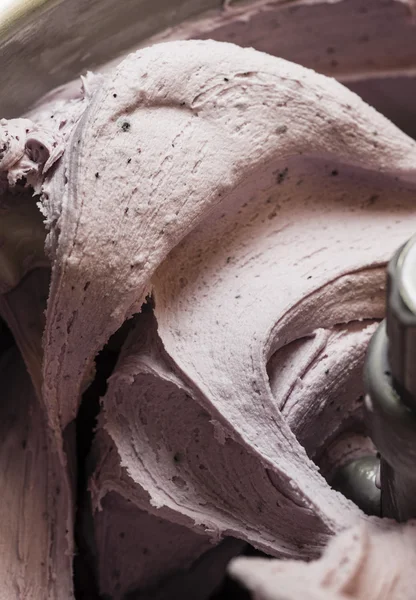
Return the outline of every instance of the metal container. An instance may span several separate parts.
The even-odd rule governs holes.
[[[2,87],[0,94],[0,115],[7,118],[20,115],[41,96],[51,89],[73,79],[87,70],[96,69],[101,65],[139,46],[145,40],[165,29],[174,26],[207,10],[221,8],[222,0],[0,0],[0,67]]]
[[[341,0],[337,2],[300,0],[0,0],[0,117],[10,118],[21,115],[46,92],[71,80],[88,70],[95,70],[136,48],[161,38],[207,37],[253,47],[299,63],[336,78],[349,87],[408,133],[416,137],[416,123],[412,98],[416,97],[416,21],[410,0]],[[182,24],[188,21],[192,24],[185,29]],[[229,24],[234,18],[235,26],[231,30]]]

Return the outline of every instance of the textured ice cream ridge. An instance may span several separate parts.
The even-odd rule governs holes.
[[[34,190],[48,229],[46,248],[52,268],[46,314],[40,318],[39,304],[31,307],[43,334],[42,352],[33,352],[27,331],[15,325],[26,308],[13,299],[2,312],[17,340],[31,376],[53,448],[55,481],[59,478],[59,505],[49,495],[53,526],[41,552],[46,553],[45,572],[49,598],[71,598],[72,525],[74,507],[72,427],[83,392],[94,376],[94,358],[126,321],[135,315],[104,395],[90,462],[91,542],[102,592],[117,599],[137,588],[167,598],[176,573],[201,558],[202,571],[222,565],[247,542],[279,559],[316,559],[333,536],[351,527],[369,527],[376,537],[386,524],[366,516],[325,480],[349,456],[372,449],[363,431],[361,370],[367,344],[384,312],[384,267],[394,250],[413,233],[415,224],[416,143],[339,82],[298,65],[251,49],[209,40],[161,43],[129,55],[114,71],[85,79],[82,92],[69,99],[54,94],[24,118],[0,123],[2,181],[6,198]],[[253,562],[243,574],[237,561],[232,571],[256,592],[257,577],[269,577],[269,566]],[[349,534],[337,540],[342,550]]]

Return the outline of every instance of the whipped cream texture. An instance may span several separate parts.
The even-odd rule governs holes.
[[[386,598],[363,580],[355,596],[345,595],[351,577],[346,566],[335,585],[325,583],[327,563],[340,563],[351,544],[355,571],[363,561],[380,561],[376,539],[411,540],[413,527],[385,534],[383,521],[365,516],[356,505],[331,488],[327,480],[349,457],[374,452],[363,425],[361,369],[368,342],[384,312],[385,263],[415,229],[416,143],[352,92],[333,79],[287,61],[253,50],[214,41],[178,41],[155,45],[130,55],[112,72],[88,78],[80,93],[71,98],[50,97],[23,119],[0,122],[1,173],[9,199],[23,187],[34,189],[48,229],[46,248],[51,270],[45,315],[46,293],[27,312],[23,305],[25,279],[9,293],[16,296],[0,313],[10,326],[32,379],[34,405],[42,415],[53,466],[43,468],[46,503],[52,515],[41,550],[47,558],[42,593],[33,582],[28,598],[72,598],[71,569],[75,512],[75,421],[83,393],[94,378],[96,356],[124,325],[119,357],[102,398],[98,426],[89,458],[88,501],[82,504],[84,530],[102,594],[118,600],[138,592],[144,598],[194,597],[195,589],[182,575],[187,569],[214,582],[204,597],[221,581],[227,561],[247,544],[290,562],[234,562],[231,570],[261,598],[278,598],[272,590],[300,576],[287,598],[308,592],[310,598]],[[384,575],[406,599],[411,597],[397,581],[398,566]],[[321,560],[307,565],[292,560],[318,558],[331,539],[340,533]],[[10,567],[11,586],[21,575],[17,567]],[[33,286],[46,270],[31,270]],[[17,326],[31,310],[29,327]],[[368,559],[361,548],[370,544]]]

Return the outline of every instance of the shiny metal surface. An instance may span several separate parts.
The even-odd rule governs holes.
[[[388,341],[388,361],[393,380],[393,384],[402,401],[416,412],[416,371],[414,367],[416,354],[416,237],[413,237],[399,249],[389,263],[387,271],[386,325]]]
[[[397,267],[398,271],[400,295],[409,310],[416,315],[416,234],[407,242],[398,259]]]
[[[407,1],[387,0],[381,4],[379,0],[341,0],[337,2],[297,0],[0,0],[0,117],[10,118],[22,115],[41,97],[52,89],[74,79],[88,70],[95,70],[163,34],[173,39],[206,37],[253,47],[301,64],[337,78],[411,135],[416,136],[413,99],[416,94],[416,49],[413,43],[416,32],[416,21],[411,18]],[[256,6],[269,7],[272,12],[262,20],[256,16]],[[233,31],[222,26],[241,10]],[[193,23],[191,33],[183,29],[184,22]]]
[[[335,476],[331,482],[331,486],[338,491],[351,500],[368,515],[381,516],[381,492],[376,483],[376,479],[380,462],[378,458],[374,456],[364,456],[346,464],[345,466],[338,470]]]
[[[16,0],[2,11],[0,2],[0,67],[2,83],[0,94],[0,115],[7,118],[20,115],[40,97],[50,90],[71,80],[87,70],[95,69],[101,65],[139,46],[146,39],[165,29],[208,10],[221,7],[223,0],[21,0]]]
[[[366,416],[371,437],[381,456],[381,503],[382,515],[404,521],[416,517],[416,472],[415,468],[416,460],[416,412],[407,406],[395,388],[388,357],[389,341],[386,331],[386,324],[383,320],[370,342],[365,368],[365,381],[368,394],[365,400]]]

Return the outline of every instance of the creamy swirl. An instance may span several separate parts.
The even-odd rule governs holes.
[[[347,452],[348,439],[355,439],[357,453],[368,444],[361,426],[361,366],[368,341],[384,311],[384,267],[392,252],[413,233],[415,225],[416,143],[338,82],[295,64],[253,50],[211,41],[163,43],[132,54],[84,95],[62,140],[63,157],[42,176],[41,204],[50,231],[47,245],[53,266],[43,342],[41,398],[59,459],[66,466],[69,427],[77,413],[81,394],[93,376],[95,356],[126,320],[136,315],[105,395],[91,459],[91,491],[96,553],[101,589],[115,599],[136,588],[152,589],[204,553],[207,569],[211,568],[209,545],[231,536],[281,558],[317,557],[333,534],[367,519],[376,530],[380,521],[366,518],[352,502],[330,488],[325,479]],[[219,545],[216,560],[223,563],[242,546]],[[71,499],[71,481],[68,473],[63,492]],[[52,580],[51,597],[60,597],[59,584]]]

